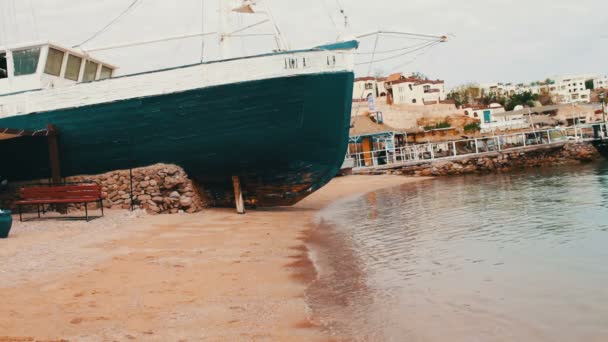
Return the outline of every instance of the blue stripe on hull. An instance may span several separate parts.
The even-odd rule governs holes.
[[[208,189],[215,190],[222,199],[231,175],[241,175],[246,196],[256,199],[260,205],[288,205],[296,202],[328,182],[338,171],[346,151],[350,121],[352,91],[354,76],[350,71],[289,77],[233,84],[200,89],[184,92],[0,119],[0,126],[35,130],[52,123],[59,128],[62,171],[63,176],[91,174],[150,165],[161,162],[179,165]],[[46,178],[50,175],[46,147],[44,139],[17,139],[0,142],[2,153],[9,153],[0,167],[0,173],[17,180]]]

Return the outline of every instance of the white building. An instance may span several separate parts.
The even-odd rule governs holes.
[[[481,133],[484,133],[496,131],[502,131],[516,129],[528,128],[529,124],[522,112],[508,112],[499,104],[492,104],[488,107],[473,107],[463,108],[464,114],[466,116],[480,120]]]
[[[388,92],[387,87],[386,89],[385,83],[387,80],[386,76],[382,78],[378,78],[377,81],[377,93],[379,97],[382,97],[387,96]]]
[[[608,75],[603,75],[605,76],[598,77],[593,80],[594,85],[594,89],[604,88],[608,88]]]
[[[387,83],[388,93],[392,92],[393,100],[393,104],[412,104],[417,105],[436,104],[446,99],[445,86],[445,82],[441,80],[423,80],[415,78],[411,78],[401,77],[401,79],[391,82],[389,86]]]
[[[595,78],[591,75],[579,75],[577,76],[568,76],[555,78],[555,83],[550,86],[550,91],[555,103],[561,104],[582,103],[590,102],[591,90],[586,89],[586,81]]]
[[[480,91],[482,96],[485,95],[490,95],[503,96],[501,97],[516,95],[517,87],[509,83],[506,84],[502,83],[486,83],[479,85]]]
[[[386,96],[387,92],[385,85],[386,78],[379,78],[377,79],[373,77],[361,77],[355,79],[353,94],[353,101],[362,101],[367,99],[369,95],[376,97],[381,97]]]
[[[362,77],[355,79],[353,94],[353,100],[357,101],[361,101],[367,99],[370,94],[375,97],[377,96],[377,80],[373,77]]]

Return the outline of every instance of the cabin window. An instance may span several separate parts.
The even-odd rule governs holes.
[[[36,74],[39,59],[40,55],[40,48],[39,48],[23,49],[25,50],[13,51],[14,76],[18,76]]]
[[[82,58],[73,55],[69,55],[68,58],[66,69],[65,76],[66,79],[74,81],[78,81],[81,66],[82,62]]]
[[[53,48],[49,48],[47,60],[45,68],[45,73],[54,76],[60,76],[62,66],[64,57],[64,52]]]
[[[83,78],[83,82],[90,82],[95,80],[97,73],[98,65],[99,64],[91,61],[86,61],[85,69]]]
[[[8,78],[8,68],[6,56],[6,53],[2,52],[0,52],[0,79],[3,79]]]
[[[102,66],[101,72],[100,75],[100,80],[111,78],[113,70],[110,68],[106,66]]]

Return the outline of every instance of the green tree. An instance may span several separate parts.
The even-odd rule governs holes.
[[[470,104],[480,98],[481,94],[481,89],[477,85],[473,84],[467,84],[454,88],[449,94],[448,92],[447,98],[454,101],[458,107],[463,105]]]
[[[498,95],[494,93],[489,93],[491,94],[481,96],[480,100],[479,98],[479,103],[488,106],[494,103],[498,103],[504,107],[507,103],[507,99],[504,97],[498,96]]]
[[[411,75],[411,77],[416,78],[422,80],[429,80],[428,76],[420,72],[413,72]]]
[[[520,105],[529,107],[533,107],[535,102],[539,100],[539,94],[533,94],[529,91],[527,91],[522,93],[513,95],[507,102],[505,108],[509,111],[513,111],[516,106]]]

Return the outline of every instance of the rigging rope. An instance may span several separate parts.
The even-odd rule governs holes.
[[[128,7],[101,29],[96,32],[90,37],[79,44],[78,44],[72,47],[76,48],[81,46],[87,43],[96,38],[103,33],[109,28],[123,17],[128,13],[138,4],[143,0],[133,0],[131,4]]]
[[[331,12],[327,6],[325,0],[319,0],[322,4],[330,20],[334,26],[334,27],[338,32],[339,30],[338,26],[336,22],[331,14]]]
[[[424,50],[417,54],[410,60],[404,63],[398,65],[392,68],[391,71],[395,71],[405,66],[413,63],[421,56],[425,54],[431,50],[434,45],[428,47]]]
[[[336,0],[337,5],[340,10],[340,12],[344,18],[344,24],[345,30],[348,26],[348,16],[347,16],[343,6],[340,0]]]
[[[15,2],[16,1],[12,0],[9,3],[9,18],[13,19],[13,23],[9,23],[9,28],[11,24],[14,26],[15,30],[15,37],[14,41],[17,42],[19,39],[19,34],[20,34],[19,30],[19,26],[16,21],[16,15]]]
[[[205,32],[204,28],[205,28],[204,24],[205,24],[204,18],[205,10],[204,6],[205,0],[201,0],[201,32]],[[205,38],[203,35],[201,38],[201,48],[200,63],[203,63],[204,59],[205,43]]]
[[[40,39],[39,36],[38,24],[37,21],[35,13],[35,9],[33,5],[32,4],[32,0],[29,0],[30,13],[32,18],[32,22],[35,36],[36,38],[35,37],[36,40]]]
[[[356,55],[367,55],[382,54],[394,52],[407,50],[414,49],[427,45],[429,43],[422,43],[415,45],[411,45],[409,46],[396,49],[382,51],[376,52],[358,52],[354,54]]]
[[[359,63],[356,63],[356,65],[364,65],[376,63],[385,61],[401,57],[417,51],[421,50],[425,48],[429,48],[441,43],[442,42],[430,42],[416,49],[388,57],[383,59],[373,61],[375,60],[372,59],[371,61]]]

